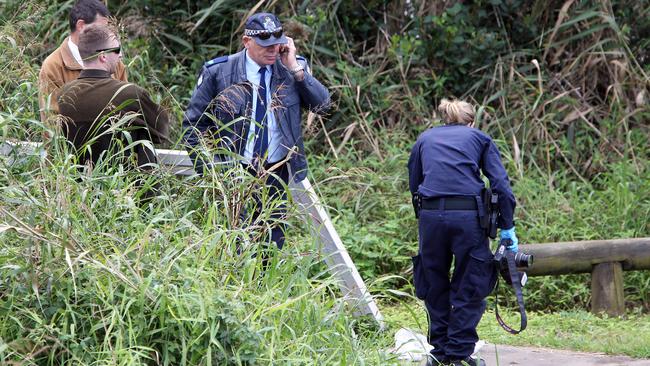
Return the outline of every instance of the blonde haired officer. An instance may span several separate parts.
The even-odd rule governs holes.
[[[492,290],[496,277],[493,260],[485,230],[480,227],[479,215],[484,214],[481,197],[484,187],[481,172],[488,178],[492,190],[498,194],[500,214],[498,222],[502,238],[509,238],[514,242],[509,250],[517,251],[517,239],[514,232],[513,216],[515,201],[507,174],[502,164],[497,147],[488,135],[474,128],[475,109],[472,105],[464,101],[443,99],[438,108],[442,116],[443,125],[431,128],[420,135],[412,150],[408,164],[410,189],[415,202],[419,202],[419,253],[414,259],[414,279],[417,296],[424,300],[429,316],[428,341],[434,348],[428,361],[429,365],[447,364],[456,365],[485,365],[483,360],[470,357],[478,338],[476,328],[485,309],[485,299]],[[453,259],[454,271],[450,281],[449,275]]]

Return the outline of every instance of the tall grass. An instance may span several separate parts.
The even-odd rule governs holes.
[[[235,221],[235,208],[218,198],[240,196],[257,185],[257,181],[240,168],[225,173],[240,184],[222,184],[209,180],[182,180],[165,173],[149,178],[161,185],[162,194],[144,206],[138,204],[139,187],[129,172],[100,166],[91,172],[80,172],[74,165],[74,157],[63,149],[52,149],[46,160],[37,152],[19,162],[3,161],[0,177],[1,202],[0,289],[0,358],[4,363],[53,364],[234,364],[390,363],[390,356],[364,345],[349,309],[339,297],[335,281],[326,273],[311,240],[293,241],[281,252],[272,253],[270,267],[263,269],[259,252],[264,226]],[[373,330],[361,327],[361,334],[373,334]]]

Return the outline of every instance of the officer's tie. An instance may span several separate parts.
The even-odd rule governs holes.
[[[258,97],[256,101],[255,121],[257,122],[256,128],[257,132],[255,135],[255,140],[253,152],[253,158],[262,158],[268,149],[268,132],[266,115],[267,111],[266,94],[267,87],[266,82],[266,74],[267,68],[263,67],[259,69],[260,77],[260,85],[258,89]]]

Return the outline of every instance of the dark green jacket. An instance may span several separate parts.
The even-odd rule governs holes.
[[[132,152],[136,154],[138,167],[156,162],[154,151],[141,143],[136,143],[128,149],[124,149],[136,141],[149,141],[155,143],[160,143],[167,140],[169,127],[169,116],[159,105],[152,101],[148,93],[140,87],[134,84],[112,79],[107,71],[95,69],[84,69],[78,79],[65,84],[59,97],[60,114],[64,117],[62,128],[64,135],[73,144],[80,156],[80,163],[91,161],[96,165],[99,159],[116,159],[116,163],[122,162],[130,157]]]

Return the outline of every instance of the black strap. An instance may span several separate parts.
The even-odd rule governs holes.
[[[527,318],[524,303],[523,295],[517,269],[515,264],[514,255],[511,251],[506,251],[506,256],[511,282],[514,289],[519,307],[520,317],[520,329],[516,330],[506,324],[499,314],[498,311],[498,289],[499,281],[498,277],[495,292],[495,313],[497,321],[503,329],[512,334],[518,334],[527,328]]]

